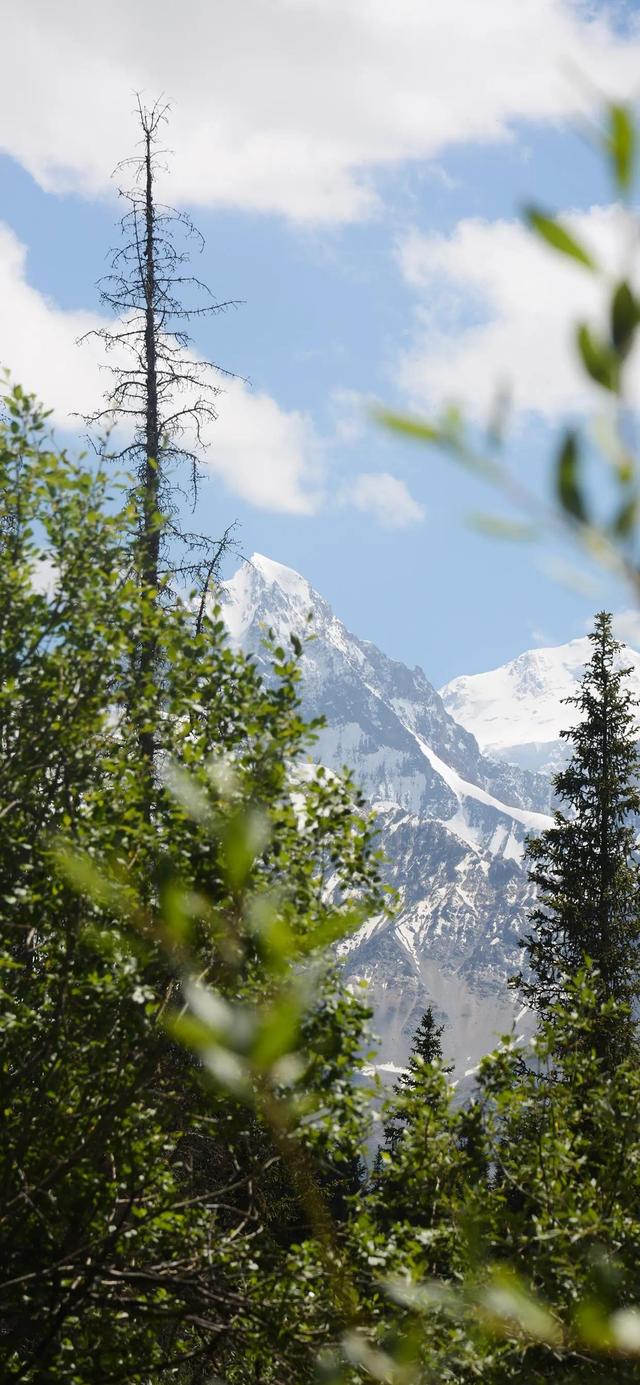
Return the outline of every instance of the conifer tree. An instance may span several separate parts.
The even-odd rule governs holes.
[[[394,1096],[399,1099],[394,1105],[391,1113],[384,1123],[384,1134],[387,1147],[391,1153],[395,1152],[410,1119],[409,1112],[405,1104],[407,1098],[415,1094],[421,1085],[425,1070],[436,1064],[441,1067],[443,1060],[441,1037],[444,1031],[444,1025],[437,1025],[430,1004],[424,1013],[414,1034],[407,1067],[394,1087]],[[444,1073],[448,1073],[453,1069],[449,1066],[441,1069]]]
[[[451,1067],[442,1065],[442,1026],[436,1023],[431,1005],[424,1014],[415,1033],[407,1069],[396,1085],[386,1110],[383,1127],[385,1140],[372,1175],[370,1194],[371,1225],[384,1244],[399,1248],[411,1242],[420,1259],[422,1277],[451,1277],[459,1269],[458,1213],[466,1195],[468,1162],[465,1145],[467,1126],[466,1114],[453,1102],[454,1090],[448,1078]]]
[[[574,749],[567,767],[555,777],[554,786],[561,803],[551,828],[528,842],[529,878],[538,890],[538,902],[529,919],[534,929],[523,942],[530,971],[516,980],[526,1000],[542,1017],[551,1005],[566,1001],[567,984],[588,961],[592,964],[600,1002],[615,1001],[629,1005],[628,1025],[609,1025],[604,1017],[594,1040],[599,1054],[613,1064],[629,1050],[633,1035],[631,1005],[640,992],[640,865],[634,853],[636,834],[633,819],[639,810],[636,700],[625,682],[630,671],[619,658],[623,646],[613,638],[611,614],[599,612],[590,638],[593,650],[576,696],[566,699],[581,715],[576,726],[561,733]]]

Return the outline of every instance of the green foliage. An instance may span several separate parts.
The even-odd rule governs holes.
[[[329,1379],[351,1380],[346,1363],[358,1360],[367,1378],[408,1385],[434,1381],[471,1382],[480,1379],[499,1385],[513,1381],[624,1382],[636,1379],[640,1346],[639,1222],[637,1217],[640,1146],[637,1118],[640,1078],[635,1058],[623,1059],[612,1073],[601,1063],[594,1038],[606,1026],[625,1021],[625,1006],[601,999],[593,970],[585,969],[567,983],[565,1001],[549,1010],[536,1039],[534,1064],[524,1062],[520,1045],[509,1038],[480,1065],[472,1100],[460,1105],[436,1066],[425,1067],[423,1086],[397,1150],[384,1154],[358,1225],[359,1272],[370,1321],[344,1343],[342,1365]],[[556,1060],[560,1043],[564,1054],[561,1071]]]
[[[471,1101],[456,1108],[433,1067],[392,1158],[381,1155],[373,1184],[374,1206],[388,1177],[404,1211],[381,1236],[379,1220],[368,1233],[382,1268],[374,1324],[361,1334],[361,1368],[370,1378],[409,1385],[425,1381],[630,1381],[637,1378],[640,1351],[638,1078],[637,1057],[638,937],[640,911],[634,821],[638,812],[636,722],[607,615],[597,617],[593,657],[577,700],[583,721],[565,736],[573,743],[573,759],[555,783],[564,805],[552,828],[529,847],[533,878],[541,893],[527,950],[531,971],[521,985],[538,1010],[540,1026],[530,1055],[510,1039],[482,1063]],[[438,421],[379,412],[382,426],[440,452],[489,482],[520,515],[514,522],[490,514],[471,521],[491,535],[521,539],[550,534],[561,525],[589,556],[626,578],[637,596],[640,568],[636,550],[639,508],[638,457],[629,442],[628,371],[640,324],[634,269],[638,222],[631,205],[636,179],[637,126],[629,108],[613,103],[596,138],[628,217],[617,278],[612,281],[590,252],[560,220],[534,207],[524,214],[533,233],[550,250],[599,279],[609,307],[605,322],[576,324],[576,354],[587,384],[594,386],[595,428],[589,433],[574,426],[561,436],[550,472],[550,506],[534,496],[504,458],[504,409],[498,409],[483,438],[457,407],[448,406]],[[613,485],[613,501],[597,502],[586,481],[595,446]]]
[[[502,398],[498,395],[494,417],[488,420],[485,436],[469,425],[458,403],[448,403],[438,419],[423,419],[377,409],[377,422],[394,433],[427,446],[464,466],[497,490],[506,504],[518,512],[517,518],[491,514],[471,515],[470,523],[488,535],[518,541],[551,537],[561,524],[584,553],[628,580],[636,597],[640,581],[640,562],[634,550],[640,512],[639,460],[629,440],[629,365],[640,325],[640,300],[636,289],[637,217],[633,202],[637,176],[637,126],[632,110],[614,101],[607,108],[595,142],[604,155],[616,194],[622,200],[627,223],[621,234],[618,277],[613,278],[559,218],[532,205],[524,208],[524,218],[533,235],[552,253],[569,260],[598,279],[607,308],[604,323],[578,322],[575,327],[576,360],[588,384],[595,387],[593,428],[565,430],[558,443],[550,471],[550,506],[531,491],[503,454],[507,439],[506,412]],[[607,500],[597,505],[588,485],[588,469],[596,452],[614,486],[606,488]]]
[[[576,260],[585,267],[592,270],[597,269],[593,258],[571,233],[556,220],[536,208],[528,208],[525,212],[526,220],[533,231],[543,240],[556,251]]]
[[[2,901],[2,1176],[0,1317],[3,1379],[91,1381],[201,1378],[202,1370],[224,1369],[228,1380],[254,1379],[252,1362],[309,1359],[310,1346],[280,1333],[268,1303],[273,1284],[287,1283],[290,1241],[313,1233],[326,1246],[331,1207],[340,1223],[359,1184],[366,1093],[354,1087],[367,1008],[346,993],[325,958],[325,946],[382,902],[371,822],[349,781],[317,772],[306,759],[314,732],[299,717],[298,656],[272,649],[273,677],[265,682],[253,660],[232,652],[215,609],[195,628],[188,608],[165,612],[141,590],[130,563],[132,514],[101,472],[90,473],[49,448],[41,415],[17,389],[0,440],[0,735],[0,897]],[[139,683],[135,652],[151,628],[159,651],[161,676]],[[153,725],[158,769],[152,783],[139,770],[138,733],[143,724]],[[50,581],[45,592],[33,581],[44,556]],[[331,1278],[326,1312],[338,1291]]]
[[[523,984],[541,1019],[531,1053],[509,1037],[481,1065],[471,1092],[462,1100],[442,1063],[441,1031],[428,1010],[415,1037],[408,1068],[383,1111],[384,1145],[369,1176],[362,1160],[371,1094],[365,1082],[367,1004],[345,990],[327,948],[383,903],[373,823],[353,785],[310,764],[314,730],[301,719],[298,687],[305,642],[293,631],[289,648],[271,644],[269,676],[229,646],[216,608],[166,610],[135,570],[137,515],[116,485],[52,450],[39,409],[16,387],[0,431],[0,912],[3,1143],[0,1155],[0,1357],[6,1381],[125,1382],[336,1385],[546,1381],[626,1382],[637,1378],[640,1349],[640,1082],[636,1051],[638,880],[629,815],[639,811],[631,709],[607,615],[597,617],[592,661],[577,699],[584,720],[570,733],[575,755],[556,785],[569,810],[529,849],[540,899],[528,945],[531,975]],[[625,374],[640,318],[629,270],[609,287],[608,326],[578,325],[576,342],[584,373],[615,409],[603,446],[617,492],[612,512],[598,518],[585,484],[586,446],[578,430],[565,433],[553,465],[554,504],[577,539],[638,582],[632,547],[639,512],[636,467],[623,427]],[[505,412],[498,408],[484,444],[451,406],[437,424],[386,413],[381,420],[397,433],[443,451],[526,509],[526,524],[481,515],[481,526],[504,537],[530,537],[548,524],[501,460]],[[627,109],[614,104],[599,135],[618,194],[629,200],[635,172],[635,126]],[[528,224],[548,247],[597,277],[602,270],[564,225],[534,209]]]
[[[444,1074],[451,1072],[453,1068],[443,1066],[443,1059],[441,1039],[445,1027],[436,1025],[431,1005],[423,1015],[413,1037],[407,1067],[394,1087],[394,1099],[386,1104],[383,1127],[385,1142],[391,1157],[396,1153],[403,1135],[411,1119],[411,1112],[430,1099],[431,1077],[430,1069],[434,1064]]]
[[[612,637],[611,616],[600,612],[590,637],[593,651],[576,696],[568,699],[580,718],[572,730],[561,733],[574,751],[566,768],[554,777],[554,787],[562,806],[556,811],[554,826],[528,843],[529,877],[537,888],[537,905],[530,918],[535,928],[525,942],[530,974],[518,980],[526,1001],[541,1013],[564,997],[566,984],[590,959],[597,970],[597,985],[604,1001],[615,999],[629,1007],[624,1023],[618,1013],[614,1028],[598,1036],[598,1052],[612,1063],[633,1043],[632,1005],[640,992],[638,963],[640,936],[640,866],[635,856],[636,834],[633,822],[639,811],[636,701],[624,684],[630,670],[620,663],[622,645]]]

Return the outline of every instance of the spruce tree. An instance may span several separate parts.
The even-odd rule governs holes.
[[[554,826],[528,842],[529,878],[538,890],[538,903],[529,917],[534,929],[523,942],[530,970],[516,981],[528,1003],[543,1016],[550,1006],[567,1001],[567,983],[588,963],[592,964],[600,1003],[614,1000],[629,1006],[628,1024],[609,1024],[604,1015],[593,1038],[599,1055],[612,1064],[629,1051],[634,1031],[631,1008],[640,991],[638,942],[640,938],[640,866],[635,853],[636,830],[633,819],[639,810],[636,700],[626,682],[630,669],[621,661],[622,644],[613,638],[611,614],[599,612],[590,638],[593,650],[576,695],[565,700],[581,714],[578,724],[560,734],[573,747],[569,764],[553,780],[561,804],[554,816]]]
[[[371,1180],[370,1199],[371,1221],[376,1233],[387,1246],[413,1244],[412,1256],[418,1255],[421,1279],[450,1278],[459,1271],[459,1216],[466,1194],[468,1162],[464,1145],[468,1127],[464,1111],[454,1101],[454,1090],[447,1076],[452,1069],[443,1065],[441,1040],[444,1027],[436,1023],[431,1005],[424,1014],[414,1035],[408,1067],[396,1085],[386,1110],[383,1127],[385,1139]]]
[[[441,1067],[443,1060],[441,1037],[444,1031],[444,1025],[436,1025],[431,1004],[422,1017],[413,1037],[410,1054],[407,1067],[394,1087],[394,1095],[398,1100],[394,1103],[390,1114],[384,1122],[385,1145],[391,1153],[395,1152],[409,1121],[410,1117],[406,1104],[406,1099],[415,1094],[422,1085],[425,1071],[435,1064]],[[448,1073],[453,1069],[449,1066],[441,1070]]]

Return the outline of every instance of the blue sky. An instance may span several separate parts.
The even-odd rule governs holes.
[[[0,332],[0,361],[55,408],[56,424],[66,435],[71,411],[90,408],[100,389],[96,359],[74,341],[100,314],[95,285],[115,236],[117,205],[108,179],[112,168],[135,144],[132,90],[172,99],[170,198],[191,212],[207,241],[196,270],[220,298],[242,298],[240,308],[199,325],[193,345],[251,382],[221,394],[198,523],[215,534],[236,518],[243,552],[261,551],[304,572],[351,628],[409,664],[420,663],[437,685],[458,674],[492,668],[534,643],[558,643],[581,633],[597,605],[628,606],[630,597],[599,578],[590,591],[571,589],[548,570],[549,558],[568,560],[569,554],[487,540],[464,525],[468,510],[495,508],[494,500],[449,463],[380,432],[367,416],[371,399],[427,414],[451,397],[467,401],[472,420],[484,418],[495,386],[516,377],[511,464],[542,495],[548,485],[550,447],[559,426],[587,406],[563,341],[572,315],[599,308],[579,269],[557,282],[541,250],[531,247],[518,219],[524,200],[575,213],[587,239],[606,255],[615,241],[616,215],[600,161],[577,129],[580,113],[595,109],[584,79],[618,95],[634,95],[640,52],[640,10],[634,5],[573,4],[560,0],[452,0],[446,8],[419,0],[238,0],[234,8],[187,1],[180,31],[168,4],[117,5],[105,38],[98,6],[26,2],[15,28],[17,86],[0,97],[0,284],[4,309]],[[135,61],[144,11],[156,30],[143,64]],[[27,102],[18,83],[19,58],[27,55],[33,78]]]

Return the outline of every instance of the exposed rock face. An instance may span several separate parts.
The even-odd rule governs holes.
[[[413,1031],[429,1001],[447,1023],[446,1050],[461,1077],[514,1021],[517,1005],[505,982],[520,963],[519,937],[523,932],[530,893],[522,865],[524,838],[549,824],[549,778],[483,755],[474,736],[453,718],[423,672],[391,660],[373,645],[349,633],[331,609],[300,575],[257,554],[228,582],[222,605],[232,640],[259,654],[264,628],[269,625],[281,642],[310,631],[315,637],[303,653],[304,713],[327,717],[314,752],[318,761],[336,770],[347,763],[378,813],[382,844],[389,859],[389,878],[399,890],[400,904],[394,918],[372,920],[343,946],[348,976],[368,979],[380,1046],[380,1066],[391,1073],[404,1064]]]

